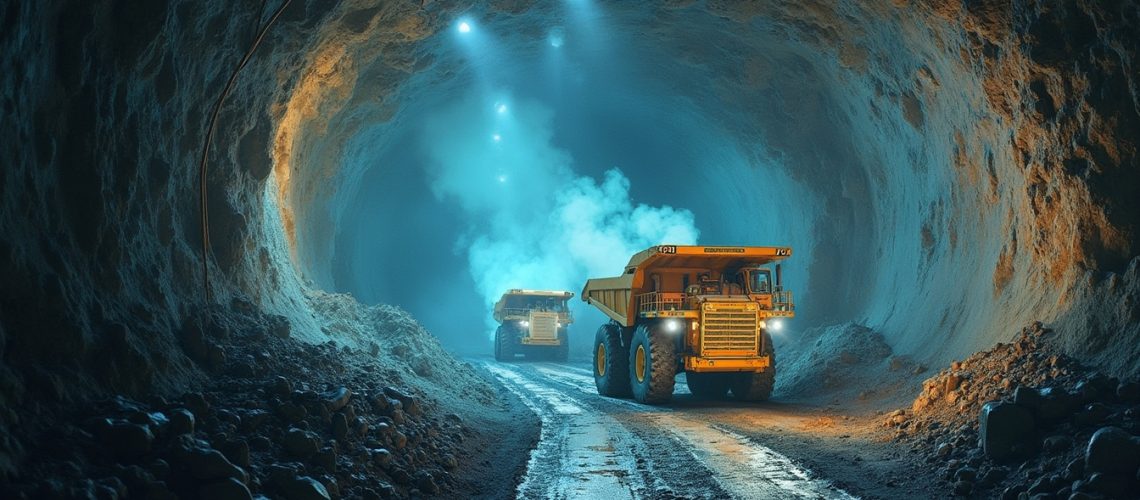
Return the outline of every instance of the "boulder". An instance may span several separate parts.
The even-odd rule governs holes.
[[[247,468],[250,466],[250,450],[248,442],[242,439],[229,441],[224,445],[222,450],[227,459],[240,467]]]
[[[199,393],[188,393],[183,396],[183,401],[188,409],[194,414],[196,418],[201,419],[206,416],[210,409],[210,405],[203,394]]]
[[[1085,473],[1096,473],[1096,472],[1125,475],[1132,478],[1140,465],[1140,451],[1134,438],[1127,432],[1119,428],[1109,426],[1097,430],[1091,438],[1085,452]]]
[[[246,480],[246,474],[241,468],[233,464],[218,450],[204,448],[194,448],[182,460],[185,466],[185,470],[190,476],[199,481],[220,480],[231,478],[241,481]]]
[[[291,401],[287,401],[278,406],[277,411],[282,418],[287,422],[292,423],[296,423],[301,421],[308,415],[308,411],[304,405]]]
[[[419,410],[416,398],[413,396],[393,387],[384,387],[384,393],[389,397],[398,400],[401,404],[401,409],[406,412],[413,415],[419,415]]]
[[[322,483],[308,476],[299,476],[283,482],[281,488],[283,496],[288,500],[331,500],[330,494]]]
[[[290,395],[293,391],[292,383],[286,378],[282,376],[276,376],[268,385],[266,389],[269,394],[284,397]]]
[[[977,470],[973,468],[969,467],[963,467],[954,472],[954,481],[965,481],[972,482],[976,480],[977,476]]]
[[[957,390],[965,378],[960,372],[952,372],[946,376],[944,383],[944,390],[947,394]]]
[[[958,481],[953,484],[952,489],[953,493],[958,496],[969,496],[973,490],[974,486],[972,482],[966,481]]]
[[[399,431],[395,431],[391,436],[392,445],[394,449],[399,450],[403,449],[406,445],[408,440],[406,435]]]
[[[349,389],[342,387],[325,396],[325,405],[329,412],[336,412],[345,406],[353,395]]]
[[[1133,381],[1126,381],[1119,384],[1116,391],[1116,395],[1119,400],[1126,403],[1134,403],[1140,400],[1140,383]]]
[[[155,438],[148,426],[126,422],[116,421],[105,427],[102,437],[104,443],[110,447],[115,455],[121,458],[136,458],[150,452]]]
[[[1087,488],[1088,490],[1110,498],[1123,498],[1128,493],[1130,484],[1129,478],[1116,474],[1107,474],[1098,472],[1091,475],[1087,482]]]
[[[1040,392],[1034,388],[1022,386],[1018,386],[1014,391],[1013,396],[1013,400],[1014,404],[1035,410],[1040,406],[1042,399]]]
[[[983,450],[987,456],[996,461],[1000,461],[1025,455],[1032,450],[1036,442],[1035,433],[1035,422],[1032,414],[1028,409],[1012,403],[1000,402],[989,402],[984,405],[981,412],[979,433]]]
[[[431,474],[425,471],[421,471],[417,474],[416,481],[416,485],[422,492],[434,495],[440,492],[439,488]]]
[[[392,461],[392,454],[387,449],[381,448],[371,449],[370,452],[371,458],[374,463],[382,468],[386,468]]]
[[[286,450],[290,455],[301,458],[306,458],[316,453],[319,449],[319,441],[317,437],[314,433],[300,429],[292,428],[286,433],[283,444]]]
[[[193,434],[195,430],[195,418],[193,413],[186,409],[182,408],[178,408],[171,411],[169,416],[170,426],[169,424],[170,435],[175,436],[185,434]]]
[[[252,495],[247,487],[237,479],[231,478],[222,481],[205,484],[199,488],[199,498],[206,500],[243,500],[252,499]]]
[[[1101,374],[1094,374],[1088,378],[1079,382],[1074,386],[1073,393],[1077,397],[1081,404],[1086,404],[1096,401],[1110,401],[1115,399],[1117,386],[1117,382]]]

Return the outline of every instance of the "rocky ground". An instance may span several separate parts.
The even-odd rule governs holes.
[[[348,304],[356,314],[340,314],[343,325],[374,327],[374,337],[360,348],[334,342],[311,344],[295,340],[284,318],[266,315],[240,301],[223,310],[204,311],[186,324],[179,335],[184,351],[211,376],[201,390],[175,395],[113,396],[78,409],[43,412],[25,427],[29,458],[16,480],[0,487],[0,496],[7,498],[187,498],[236,499],[263,496],[292,499],[351,498],[392,498],[441,495],[500,496],[514,490],[510,479],[517,476],[537,435],[538,425],[526,425],[533,416],[507,393],[488,384],[481,374],[443,353],[432,337],[400,310],[386,307],[364,308],[341,296],[324,295],[315,306],[330,318],[329,310]]]
[[[954,494],[965,497],[1036,498],[1134,498],[1140,496],[1140,417],[1140,383],[1104,376],[1059,353],[1054,343],[1056,334],[1039,322],[1024,329],[1012,343],[1003,343],[959,361],[923,382],[923,389],[910,408],[895,411],[884,416],[882,424],[892,432],[890,439],[911,449],[922,460],[939,470]]]

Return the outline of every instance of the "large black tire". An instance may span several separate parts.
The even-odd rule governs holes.
[[[686,375],[687,384],[691,393],[695,398],[705,400],[722,400],[726,398],[731,383],[737,374],[733,373],[698,373],[688,372]]]
[[[513,328],[501,324],[496,330],[495,339],[495,358],[499,361],[505,361],[514,359],[514,345],[515,337]]]
[[[599,328],[595,334],[593,364],[594,379],[599,394],[611,397],[627,397],[631,395],[629,363],[629,356],[627,347],[622,345],[621,336],[621,327],[614,323],[607,323]]]
[[[661,404],[669,402],[673,393],[677,366],[675,342],[657,328],[642,324],[636,327],[629,348],[629,378],[633,396],[636,401],[646,404]]]
[[[770,397],[775,384],[776,361],[773,345],[769,333],[764,333],[764,347],[762,352],[770,357],[771,363],[763,372],[755,373],[750,372],[738,374],[732,384],[731,390],[735,399],[752,402],[767,401]]]
[[[569,345],[568,330],[564,328],[559,330],[560,345],[553,348],[550,353],[550,356],[552,360],[560,362],[567,362],[569,351]]]

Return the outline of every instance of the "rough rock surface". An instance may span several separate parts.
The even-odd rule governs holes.
[[[136,398],[117,396],[74,411],[45,412],[17,428],[31,443],[23,473],[0,489],[3,498],[41,498],[101,496],[107,488],[133,498],[245,498],[261,494],[287,498],[394,498],[449,492],[465,495],[481,493],[470,477],[452,476],[461,465],[470,475],[486,460],[479,414],[499,397],[476,372],[443,353],[433,339],[401,311],[385,306],[366,308],[343,296],[324,294],[314,298],[314,308],[341,313],[340,328],[372,329],[373,347],[361,349],[334,342],[310,344],[274,335],[279,320],[242,306],[203,312],[199,326],[227,352],[220,366],[201,360],[214,375],[201,391],[172,396],[150,393]],[[444,376],[427,378],[412,374],[411,361],[425,357]],[[406,357],[377,354],[393,350],[407,352]],[[470,420],[459,418],[455,411],[464,411]]]
[[[1058,335],[1038,322],[1024,329],[1015,342],[999,345],[960,361],[927,380],[911,408],[894,411],[884,416],[882,424],[893,432],[891,439],[909,448],[922,459],[941,470],[957,495],[970,496],[1017,498],[1019,494],[1044,494],[1066,499],[1072,494],[1111,498],[1134,495],[1140,486],[1140,386],[1135,380],[1120,380],[1097,372],[1063,355],[1055,345]]]

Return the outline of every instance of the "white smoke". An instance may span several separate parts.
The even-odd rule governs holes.
[[[468,230],[457,243],[457,250],[467,254],[472,278],[489,307],[509,288],[566,290],[578,293],[587,278],[619,275],[633,253],[661,243],[695,244],[699,235],[691,211],[664,206],[654,207],[635,203],[630,197],[630,181],[616,168],[608,170],[600,180],[576,174],[571,155],[552,144],[553,117],[546,107],[532,102],[512,102],[509,113],[498,113],[498,104],[469,100],[428,119],[422,140],[429,159],[428,171],[436,197],[454,201],[464,212],[469,222]],[[488,312],[488,326],[494,325]]]

